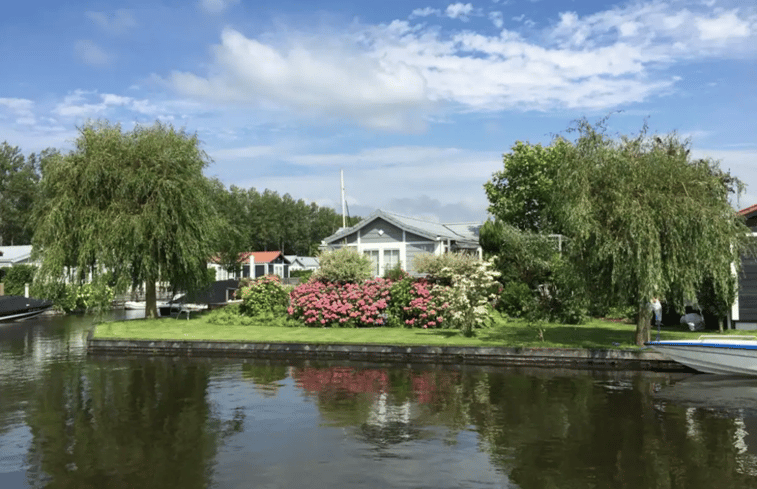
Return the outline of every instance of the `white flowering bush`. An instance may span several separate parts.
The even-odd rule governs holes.
[[[441,255],[419,255],[414,263],[416,271],[427,274],[427,279],[444,286],[433,289],[440,295],[440,300],[447,305],[445,327],[459,328],[464,335],[472,335],[474,329],[486,326],[490,320],[491,304],[496,299],[500,286],[496,279],[499,275],[489,260],[483,260],[471,255],[454,253]]]

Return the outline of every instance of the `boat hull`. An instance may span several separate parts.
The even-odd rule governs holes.
[[[10,322],[22,320],[37,316],[49,310],[53,306],[50,301],[32,298],[28,298],[20,296],[0,296],[0,322]]]
[[[757,376],[757,340],[750,340],[719,338],[717,339],[704,339],[680,341],[658,341],[646,343],[651,347],[666,357],[700,372],[724,375],[740,375]]]

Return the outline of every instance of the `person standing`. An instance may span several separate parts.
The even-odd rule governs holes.
[[[654,316],[655,325],[659,327],[661,325],[662,313],[662,307],[660,302],[657,297],[653,297],[651,301],[651,306]]]

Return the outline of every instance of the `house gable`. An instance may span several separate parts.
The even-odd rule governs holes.
[[[378,218],[367,224],[360,231],[360,241],[363,243],[388,243],[392,242],[403,241],[403,230],[397,226],[388,222],[384,219]]]

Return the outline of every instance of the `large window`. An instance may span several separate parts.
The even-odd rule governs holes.
[[[398,266],[400,259],[400,249],[385,249],[383,255],[383,271],[385,272]]]
[[[372,265],[372,276],[379,276],[379,250],[365,250],[364,253],[366,255],[371,259]]]

